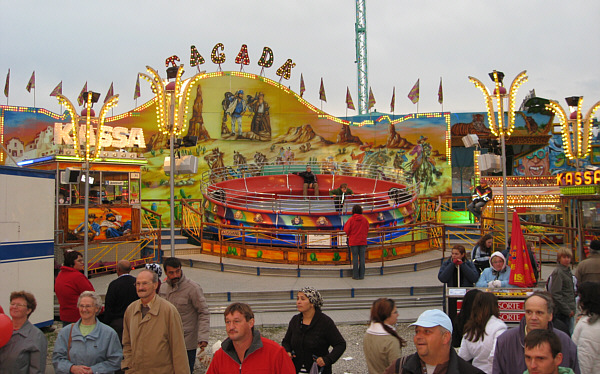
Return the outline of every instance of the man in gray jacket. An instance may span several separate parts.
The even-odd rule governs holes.
[[[577,355],[577,347],[567,334],[554,328],[552,323],[554,308],[554,303],[551,294],[545,291],[535,291],[525,299],[524,305],[525,313],[525,317],[521,319],[519,326],[509,329],[498,337],[494,353],[492,374],[498,374],[521,373],[527,369],[525,358],[524,346],[525,336],[530,332],[537,329],[545,329],[554,332],[558,337],[562,346],[562,361],[561,366],[571,368],[576,374],[580,373]]]
[[[179,312],[182,320],[183,326],[185,343],[190,367],[190,372],[193,372],[196,354],[196,348],[204,349],[208,344],[210,329],[210,313],[202,289],[199,284],[185,277],[182,272],[180,259],[175,258],[166,258],[163,263],[163,267],[168,280],[160,287],[159,295],[173,304]]]

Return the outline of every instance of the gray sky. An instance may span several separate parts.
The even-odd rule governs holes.
[[[62,79],[64,95],[74,101],[87,80],[89,89],[105,95],[112,81],[121,100],[114,114],[134,109],[133,93],[137,74],[150,65],[164,74],[164,59],[176,53],[187,68],[185,78],[196,70],[189,66],[190,45],[195,45],[207,62],[201,68],[212,73],[218,67],[210,61],[210,52],[216,43],[224,43],[227,59],[222,69],[240,71],[234,60],[242,44],[247,44],[251,62],[243,71],[259,74],[258,60],[264,46],[272,48],[275,57],[274,66],[266,70],[266,77],[277,80],[276,71],[289,57],[296,63],[290,81],[283,81],[298,93],[301,72],[306,84],[305,98],[319,108],[318,92],[321,76],[324,80],[328,102],[323,104],[323,110],[338,116],[345,116],[345,92],[348,85],[357,108],[357,79],[355,59],[355,2],[350,0],[170,1],[162,0],[132,1],[0,0],[0,92],[3,88],[7,71],[11,69],[9,105],[33,106],[33,94],[24,90],[32,72],[36,71],[36,106],[58,112],[57,100],[48,94]],[[375,109],[389,113],[393,85],[396,89],[396,114],[416,112],[417,108],[406,96],[413,85],[420,77],[419,112],[441,111],[437,96],[439,78],[443,78],[444,110],[454,112],[485,111],[483,96],[466,77],[472,75],[492,87],[487,74],[495,69],[505,72],[507,87],[521,70],[528,70],[529,81],[522,85],[516,100],[518,104],[529,90],[535,89],[538,96],[558,100],[565,107],[564,96],[584,95],[584,111],[600,99],[600,22],[600,2],[596,0],[465,0],[445,1],[367,0],[367,23],[369,82],[377,102]],[[142,80],[142,96],[138,101],[139,105],[151,98],[149,85]],[[6,98],[0,93],[0,104],[6,104]]]

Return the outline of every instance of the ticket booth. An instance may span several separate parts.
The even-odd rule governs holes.
[[[55,229],[55,240],[57,244],[69,242],[83,241],[85,222],[88,221],[90,231],[89,240],[102,240],[134,235],[139,236],[141,225],[140,205],[141,177],[141,167],[147,163],[145,159],[136,155],[123,152],[123,158],[116,158],[106,157],[90,164],[89,177],[87,181],[82,163],[61,155],[57,155],[41,160],[30,160],[28,167],[45,170],[53,170],[56,174]],[[88,195],[89,203],[88,216],[86,220],[84,207],[85,201],[85,183],[89,183],[89,191]]]
[[[560,187],[562,208],[565,220],[570,226],[578,229],[577,235],[583,239],[581,248],[583,253],[578,253],[575,260],[580,261],[589,255],[589,244],[592,240],[596,240],[600,239],[600,169],[596,170],[587,170],[579,172],[568,172],[557,175],[557,183]]]

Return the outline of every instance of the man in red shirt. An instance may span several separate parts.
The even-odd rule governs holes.
[[[365,255],[367,244],[367,237],[369,228],[369,224],[366,218],[362,214],[362,207],[359,205],[354,205],[352,209],[353,216],[348,220],[344,226],[344,230],[348,237],[348,242],[352,255],[353,275],[353,279],[364,279],[365,267]]]

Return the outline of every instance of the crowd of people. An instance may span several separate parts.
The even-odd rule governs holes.
[[[558,266],[551,276],[548,291],[537,289],[524,299],[523,316],[518,326],[510,328],[501,320],[497,295],[490,291],[496,281],[503,282],[501,273],[506,270],[506,261],[500,251],[489,254],[489,266],[480,274],[461,245],[453,248],[451,257],[442,264],[439,275],[441,281],[461,287],[473,287],[487,271],[497,279],[483,281],[485,289],[472,288],[464,296],[460,313],[454,320],[442,310],[434,309],[424,311],[413,324],[416,353],[403,355],[406,340],[396,332],[398,313],[394,299],[379,298],[372,303],[369,324],[364,335],[363,350],[369,373],[493,373],[600,373],[600,272],[598,266],[589,266],[600,258],[600,241],[592,241],[591,256],[580,263],[573,277],[570,271],[571,252],[560,250],[557,256]],[[65,256],[64,274],[56,278],[57,293],[69,291],[58,298],[67,304],[60,307],[63,327],[58,334],[52,354],[52,362],[56,373],[92,374],[97,373],[193,373],[196,354],[207,346],[210,329],[210,316],[202,288],[184,275],[181,262],[175,258],[165,258],[162,267],[152,263],[134,277],[130,275],[131,265],[124,259],[117,264],[117,277],[108,287],[104,309],[100,297],[93,288],[77,276],[80,253],[71,250]],[[346,341],[331,318],[322,311],[324,300],[319,290],[306,286],[296,293],[297,313],[290,321],[281,344],[263,337],[254,327],[254,314],[249,304],[233,303],[223,313],[228,337],[214,354],[207,373],[332,373],[332,366],[346,350]],[[35,296],[25,291],[11,292],[9,313],[12,319],[13,333],[8,343],[0,348],[0,373],[44,373],[48,343],[43,333],[28,321],[36,306]],[[577,293],[580,301],[574,308],[570,299]],[[166,278],[159,290],[159,278],[163,270]]]

